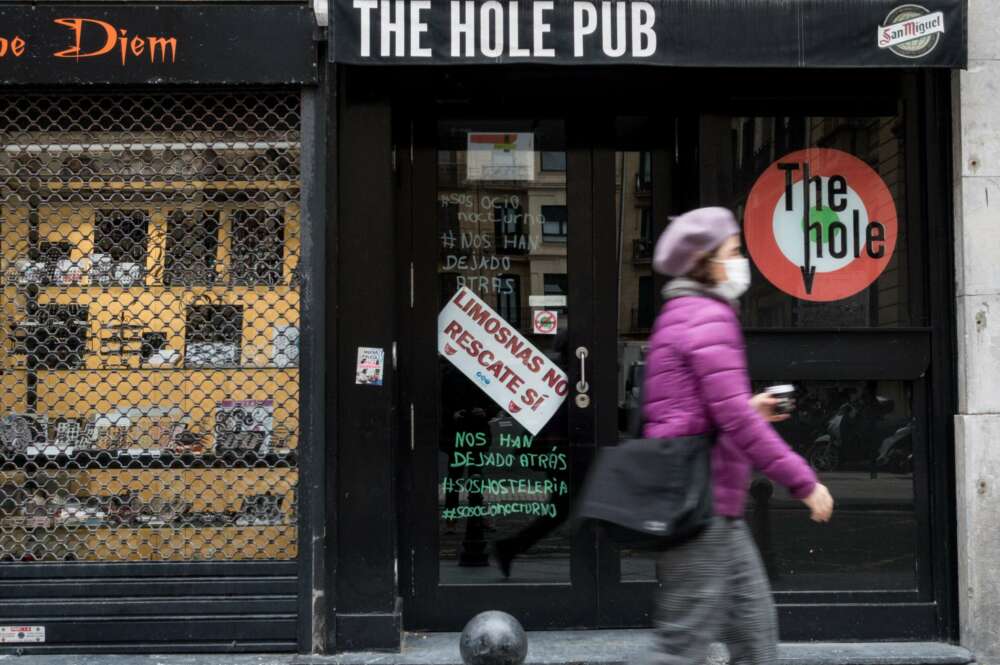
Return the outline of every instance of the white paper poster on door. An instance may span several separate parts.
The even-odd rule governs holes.
[[[523,181],[534,179],[534,134],[521,132],[469,132],[467,138],[467,180],[477,180]]]
[[[566,398],[569,388],[568,377],[555,363],[511,326],[485,302],[464,286],[449,300],[438,316],[438,351],[532,434],[536,435],[552,417]]]

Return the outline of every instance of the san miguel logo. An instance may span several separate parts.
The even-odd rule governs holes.
[[[823,302],[844,299],[862,291],[874,282],[890,262],[897,239],[897,213],[891,192],[878,174],[863,161],[843,151],[823,148],[811,148],[790,154],[771,164],[754,184],[747,202],[744,218],[744,230],[747,246],[753,261],[764,277],[784,292],[800,299]]]
[[[924,57],[935,49],[945,31],[944,12],[931,12],[924,7],[914,4],[907,4],[893,9],[886,18],[884,24],[879,26],[877,32],[877,44],[880,49],[888,49],[897,56],[914,59]]]

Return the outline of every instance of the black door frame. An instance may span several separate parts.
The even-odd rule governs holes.
[[[396,132],[391,139],[397,164],[405,161],[411,149],[414,161],[421,159],[419,141],[409,146],[409,126],[400,120],[414,108],[439,110],[464,103],[477,95],[463,75],[495,83],[494,109],[512,109],[516,100],[532,99],[530,116],[557,115],[559,110],[587,104],[589,121],[652,108],[667,108],[680,119],[676,154],[698,153],[697,133],[690,122],[702,114],[740,112],[787,114],[789,108],[821,109],[825,115],[857,115],[871,104],[903,102],[906,110],[908,206],[926,228],[921,240],[924,300],[930,314],[927,328],[892,333],[919,336],[931,351],[926,405],[928,412],[927,453],[918,500],[921,523],[929,526],[922,535],[922,589],[916,593],[849,592],[780,594],[778,598],[785,639],[833,639],[954,638],[956,633],[953,452],[951,415],[955,412],[952,234],[950,196],[950,99],[947,73],[916,71],[902,73],[881,71],[795,71],[769,72],[686,71],[631,68],[486,67],[452,68],[357,68],[362,90],[392,112]],[[409,442],[409,403],[400,395],[394,398],[393,447],[398,454],[397,500],[401,518],[410,488],[406,465]],[[404,314],[408,308],[409,278],[400,261],[395,279],[385,285],[397,291],[395,340],[406,340],[409,332]],[[667,199],[671,192],[660,193],[666,208],[684,209],[697,202],[698,178],[683,168],[676,175],[676,200]],[[613,143],[599,139],[610,136],[608,121],[591,126],[594,174],[613,167]],[[408,609],[420,601],[426,589],[411,588],[413,552],[404,547],[399,548],[399,593]],[[752,367],[756,367],[754,349],[770,344],[752,330],[748,335]],[[614,575],[610,555],[600,553],[596,575]],[[594,213],[613,203],[613,191],[602,199],[591,190]],[[514,609],[523,604],[515,590],[496,598]],[[527,90],[559,89],[560,99],[534,97]],[[671,90],[699,92],[681,103],[670,98]],[[375,156],[386,161],[382,172],[391,175],[390,155],[383,149]],[[401,541],[414,527],[407,519],[399,519]],[[608,270],[607,259],[592,258],[594,270]],[[370,227],[341,232],[369,236]],[[845,335],[863,345],[865,332]],[[383,220],[401,225],[397,210]],[[341,178],[341,191],[354,181],[349,174]],[[428,628],[457,629],[461,624],[451,623]],[[367,122],[360,113],[353,128],[360,128]],[[341,126],[340,137],[351,135],[351,127]],[[668,150],[653,158],[670,162]],[[600,101],[592,98],[593,89],[603,90]],[[401,254],[404,247],[397,244],[389,255]],[[353,471],[340,466],[340,479]],[[349,547],[340,546],[342,565]],[[397,189],[406,178],[396,172]],[[520,94],[503,93],[505,84]],[[608,312],[594,310],[596,321]],[[620,600],[630,602],[636,594],[629,593]],[[422,168],[413,177],[429,177]],[[389,149],[388,137],[377,142]],[[617,623],[602,615],[600,623]]]
[[[400,501],[400,519],[410,527],[400,532],[401,547],[411,585],[401,591],[408,612],[404,625],[430,630],[450,630],[483,609],[500,609],[518,616],[527,629],[542,629],[558,625],[585,627],[597,624],[593,567],[587,556],[593,547],[593,534],[577,533],[571,543],[571,582],[533,585],[508,584],[438,586],[438,514],[428,507],[437,503],[438,445],[436,404],[438,368],[436,354],[426,352],[437,348],[436,325],[439,292],[436,262],[426,257],[436,257],[439,247],[436,231],[437,183],[436,121],[455,116],[444,108],[440,114],[423,113],[403,116],[397,122],[400,139],[412,141],[412,160],[399,164],[397,224],[401,260],[412,274],[412,307],[403,307],[400,364],[400,413],[412,437],[400,450],[403,457],[400,481],[410,498]],[[568,272],[588,277],[569,280],[569,300],[574,322],[570,330],[569,348],[592,347],[593,310],[589,308],[593,259],[592,237],[571,230],[567,242]],[[590,149],[573,140],[584,129],[567,122],[567,200],[573,225],[590,228],[592,212],[592,159]],[[569,402],[570,486],[579,486],[593,453],[594,410],[578,408]],[[497,117],[498,113],[478,109],[460,114],[463,119]],[[572,386],[579,380],[579,367],[574,362],[567,368]],[[503,118],[532,118],[540,116],[503,113]],[[435,483],[415,481],[434,477]],[[485,605],[481,592],[490,594]]]

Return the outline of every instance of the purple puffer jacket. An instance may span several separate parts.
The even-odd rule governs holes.
[[[706,296],[684,296],[667,301],[655,323],[645,367],[644,400],[645,436],[655,438],[692,435],[716,431],[719,435],[712,454],[712,467],[716,515],[743,517],[751,468],[756,468],[773,481],[788,488],[794,497],[800,499],[810,495],[817,482],[816,475],[806,461],[792,450],[748,402],[751,396],[742,331],[735,311],[724,302]]]

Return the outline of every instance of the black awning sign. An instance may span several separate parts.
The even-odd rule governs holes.
[[[134,34],[130,36],[127,28],[121,28],[108,21],[92,18],[71,17],[54,19],[54,23],[67,29],[70,46],[53,54],[53,58],[69,58],[76,59],[107,56],[120,57],[121,65],[126,65],[129,58],[140,58],[147,57],[151,63],[176,63],[177,49],[177,36],[155,35],[145,36]],[[90,46],[84,47],[85,37]]]
[[[32,34],[15,34],[8,37],[0,36],[0,62],[21,59],[28,60],[49,57],[55,61],[61,59],[81,60],[87,58],[102,58],[106,60],[120,60],[121,66],[127,66],[130,60],[138,58],[153,64],[176,63],[179,37],[171,35],[130,34],[128,27],[120,27],[109,20],[76,16],[54,17],[47,39],[38,39],[39,42],[47,42],[45,46],[36,44]],[[63,48],[52,50],[50,44],[59,44],[57,35],[60,31],[63,35],[62,42]],[[67,15],[79,12],[68,11]]]
[[[532,8],[523,24],[519,1],[503,3],[498,1],[477,4],[470,0],[452,3],[448,28],[448,55],[453,58],[554,58],[558,55],[553,47],[552,23],[555,1],[547,0],[527,3]],[[588,48],[600,49],[603,56],[611,58],[623,57],[648,58],[657,52],[656,13],[650,2],[603,2],[599,10],[595,2],[575,2],[572,11],[572,57],[585,57]],[[434,49],[428,46],[432,5],[431,0],[414,0],[396,3],[395,9],[379,0],[353,0],[354,9],[360,14],[359,53],[362,58],[373,57],[373,42],[377,42],[377,57],[407,56],[412,58],[433,57]],[[377,31],[372,29],[374,20],[378,21]],[[522,44],[521,34],[528,36]],[[389,11],[381,11],[383,3]]]
[[[331,0],[334,47],[330,51],[332,61],[359,64],[459,64],[463,63],[646,64],[681,66],[883,67],[904,66],[962,67],[966,60],[966,30],[963,0],[923,0],[922,4],[905,4],[897,0],[721,0],[710,2],[702,0]]]
[[[306,6],[261,4],[250,6],[149,6],[13,5],[0,8],[0,83],[27,84],[100,83],[311,83],[317,81],[313,16]]]

